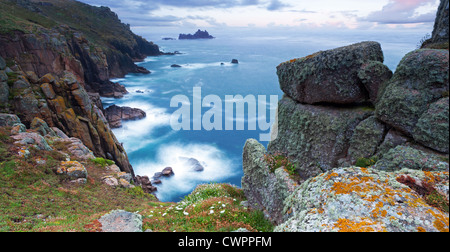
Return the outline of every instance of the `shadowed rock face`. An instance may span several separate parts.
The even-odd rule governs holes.
[[[448,98],[449,86],[448,82],[449,74],[449,55],[448,50],[421,49],[407,54],[400,63],[395,74],[388,84],[379,102],[376,107],[376,115],[380,120],[413,138],[422,144],[428,147],[441,152],[448,153],[449,149],[448,138]]]
[[[114,105],[113,105],[105,109],[105,116],[109,123],[111,128],[118,128],[122,127],[122,121],[133,120],[141,119],[146,117],[146,113],[140,109],[127,107],[121,107]]]
[[[440,6],[439,6],[436,19],[432,36],[432,43],[447,43],[448,45],[449,39],[449,0],[441,0]]]
[[[12,95],[8,101],[10,105],[6,110],[20,116],[2,116],[2,123],[6,126],[12,126],[21,121],[25,125],[34,129],[38,132],[43,132],[46,134],[50,131],[50,127],[55,127],[64,134],[70,137],[74,137],[80,139],[85,146],[94,153],[96,157],[101,157],[111,159],[115,161],[122,171],[133,174],[133,170],[130,164],[126,153],[122,146],[117,140],[110,128],[101,108],[98,107],[98,103],[93,102],[81,83],[77,81],[76,77],[70,72],[65,72],[64,76],[60,78],[56,77],[51,74],[47,74],[38,79],[28,77],[20,72],[15,72],[8,81],[12,83],[18,83],[17,85],[13,85],[10,89]]]

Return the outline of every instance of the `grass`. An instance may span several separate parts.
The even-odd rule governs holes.
[[[115,162],[114,161],[102,158],[94,158],[96,159],[91,159],[91,161],[95,164],[100,166],[104,168],[107,166],[109,166],[115,164]]]
[[[360,158],[356,161],[355,166],[360,167],[366,168],[375,165],[378,160],[378,157],[374,156],[375,157],[367,158]]]
[[[59,0],[48,0],[49,5],[43,6],[36,5],[35,3],[23,3],[25,7],[6,0],[0,0],[0,34],[11,34],[15,31],[20,31],[26,33],[40,33],[50,29],[56,28],[63,24],[82,33],[91,42],[106,49],[110,48],[111,43],[117,48],[116,45],[120,47],[133,45],[135,39],[128,26],[120,22],[117,16],[108,9],[103,7],[99,8],[75,1]],[[31,11],[38,7],[40,11]]]
[[[149,229],[153,231],[160,232],[227,232],[234,231],[240,228],[245,228],[250,231],[272,232],[273,228],[272,224],[264,218],[264,214],[260,211],[256,211],[245,208],[240,203],[245,200],[242,190],[227,184],[206,184],[199,186],[181,202],[168,205],[162,205],[146,212],[144,216],[144,229]]]
[[[0,232],[86,232],[99,231],[98,219],[113,210],[120,209],[131,212],[137,212],[143,216],[143,222],[144,230],[150,229],[157,232],[171,232],[175,231],[198,232],[234,231],[240,228],[245,228],[251,231],[259,231],[268,232],[273,230],[273,226],[264,217],[264,213],[243,207],[240,203],[246,200],[242,190],[227,184],[209,184],[199,186],[194,192],[178,203],[167,203],[159,202],[153,195],[144,193],[141,187],[130,189],[109,187],[101,181],[106,172],[104,165],[110,163],[105,159],[100,159],[85,161],[76,160],[85,166],[88,172],[87,184],[73,184],[67,175],[56,175],[56,170],[66,156],[61,154],[57,151],[44,151],[29,147],[30,155],[28,159],[20,158],[16,155],[18,148],[10,138],[10,129],[0,127]],[[59,141],[49,141],[49,143],[56,143]]]
[[[265,155],[265,160],[267,163],[272,173],[276,170],[283,167],[288,173],[292,176],[296,175],[296,165],[291,162],[286,156],[280,153],[275,153],[273,154],[269,154]]]

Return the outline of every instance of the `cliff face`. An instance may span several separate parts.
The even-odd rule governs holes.
[[[449,38],[449,0],[442,0],[438,9],[438,10],[434,28],[432,36],[432,42],[435,43],[447,43],[448,46]]]
[[[114,92],[125,92],[124,88],[109,81],[110,78],[121,77],[130,72],[147,72],[135,65],[134,61],[143,60],[146,56],[161,55],[158,46],[132,33],[128,26],[122,23],[115,14],[106,7],[94,7],[75,1],[57,1],[53,0],[42,2],[2,0],[2,22],[6,24],[0,32],[0,56],[8,60],[13,60],[26,71],[33,71],[39,76],[51,73],[58,75],[65,71],[71,71],[89,92],[98,92],[103,96],[114,96]]]
[[[29,127],[35,117],[45,120],[52,127],[57,127],[71,137],[79,138],[96,156],[114,160],[123,171],[133,173],[125,151],[112,132],[103,114],[103,109],[99,96],[119,97],[127,92],[123,86],[110,82],[109,78],[122,77],[129,72],[148,73],[148,71],[135,65],[135,61],[143,60],[146,56],[161,55],[158,46],[132,33],[129,26],[121,22],[115,13],[106,7],[95,7],[72,0],[49,0],[40,2],[24,0],[0,0],[0,56],[2,60],[0,86],[1,112],[17,114],[25,125]]]

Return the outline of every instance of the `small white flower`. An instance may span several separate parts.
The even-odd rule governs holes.
[[[162,215],[163,217],[167,215],[167,213],[165,213]]]
[[[222,207],[226,207],[226,205],[224,204],[222,204]]]
[[[222,214],[225,213],[225,210],[223,210],[219,212]]]
[[[184,215],[187,216],[190,214],[187,212],[183,212]]]
[[[214,212],[214,210],[210,210],[210,213],[208,214],[213,214]]]

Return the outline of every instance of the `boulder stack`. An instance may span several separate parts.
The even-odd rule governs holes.
[[[278,112],[278,125],[267,150],[255,140],[248,140],[244,148],[243,159],[244,176],[242,180],[242,186],[251,206],[263,210],[268,218],[278,225],[277,231],[448,231],[448,213],[446,220],[441,208],[426,200],[433,193],[448,203],[449,111],[449,55],[448,50],[420,49],[406,54],[394,74],[383,63],[383,53],[379,44],[375,42],[363,42],[352,45],[322,52],[280,64],[277,69],[281,88],[285,94],[279,103]],[[264,157],[275,153],[282,153],[296,168],[295,176],[290,175],[284,166],[275,169]],[[406,217],[415,221],[406,223]]]

